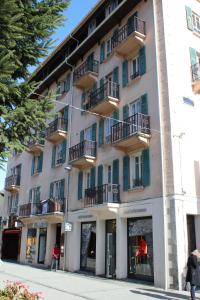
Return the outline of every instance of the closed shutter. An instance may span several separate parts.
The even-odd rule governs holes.
[[[101,166],[98,166],[98,186],[102,186],[103,184],[103,165],[99,165]]]
[[[51,167],[54,168],[55,166],[56,152],[56,145],[54,145],[52,149],[52,158]]]
[[[117,124],[119,119],[119,109],[117,109],[113,112],[112,116],[114,120],[113,121],[113,125]]]
[[[117,84],[119,83],[119,69],[117,66],[115,69],[114,67],[113,74],[113,82]]]
[[[43,162],[43,151],[38,158],[38,172],[42,172]]]
[[[68,129],[68,118],[69,110],[69,106],[65,106],[64,111],[64,130],[67,131]]]
[[[148,99],[147,94],[145,94],[141,96],[141,113],[147,115],[148,115]]]
[[[129,107],[127,103],[124,107],[123,105],[123,120],[127,119],[129,116]]]
[[[92,141],[96,141],[96,133],[97,125],[95,122],[92,126]]]
[[[34,156],[33,155],[32,162],[31,171],[31,175],[33,175],[35,171],[35,161],[36,157]]]
[[[64,199],[64,195],[65,181],[63,178],[60,183],[60,199]]]
[[[191,63],[192,66],[196,64],[197,60],[197,56],[196,51],[195,49],[190,47],[189,49],[190,53],[190,57]]]
[[[93,188],[95,187],[96,181],[96,169],[94,166],[92,169],[91,167],[90,176],[90,187]]]
[[[117,159],[113,161],[113,169],[112,180],[113,184],[119,184],[119,159]]]
[[[193,31],[193,27],[192,14],[192,9],[190,7],[186,6],[185,8],[186,12],[187,24],[188,29],[192,31]]]
[[[103,42],[100,47],[100,63],[104,63],[103,62],[105,59],[105,42]]]
[[[128,83],[128,62],[126,59],[122,64],[122,86],[125,87]]]
[[[66,160],[66,153],[67,143],[65,139],[62,144],[62,162],[63,164]]]
[[[81,170],[78,174],[78,200],[82,199],[82,198],[83,194],[82,196],[83,184],[83,173]]]
[[[104,119],[101,119],[99,122],[99,146],[103,145],[104,143]]]
[[[84,140],[84,131],[83,129],[80,133],[80,142],[83,142]]]
[[[52,183],[54,182],[50,183],[50,193],[49,194],[50,198],[54,198],[53,197],[54,183]]]
[[[29,192],[29,203],[33,202],[32,201],[32,189],[30,189]]]
[[[139,51],[139,71],[140,75],[142,75],[146,73],[146,51],[145,47],[142,47]]]
[[[142,178],[143,186],[145,187],[149,185],[150,185],[150,162],[149,153],[149,149],[145,149],[144,151],[143,149],[142,156],[142,161],[143,165],[142,163],[143,168],[142,173]]]
[[[123,159],[123,190],[126,191],[130,188],[130,157],[128,156],[124,156]]]

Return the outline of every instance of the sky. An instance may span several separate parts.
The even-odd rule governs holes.
[[[83,1],[77,0],[71,0],[70,6],[68,8],[65,12],[64,15],[65,15],[67,19],[65,20],[64,25],[57,30],[53,37],[56,41],[54,45],[57,46],[75,27],[89,11],[98,1],[99,0],[81,0]],[[0,169],[0,190],[3,190],[4,186],[4,182],[6,174],[6,171],[4,171]]]

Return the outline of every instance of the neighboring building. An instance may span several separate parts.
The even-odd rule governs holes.
[[[23,224],[22,231],[20,261],[25,263],[50,265],[52,247],[56,242],[62,249],[61,267],[71,271],[91,271],[97,275],[103,275],[109,278],[137,278],[153,281],[156,286],[166,288],[172,287],[181,289],[183,284],[187,257],[190,250],[200,247],[200,205],[199,198],[200,166],[200,145],[198,136],[200,104],[199,100],[200,88],[200,10],[200,3],[196,0],[171,1],[163,0],[110,0],[101,0],[96,5],[74,30],[35,72],[32,79],[41,82],[36,93],[43,94],[50,90],[57,90],[56,107],[57,117],[50,122],[45,134],[45,145],[40,142],[30,145],[30,150],[10,160],[6,182],[6,197],[14,193],[19,192],[19,218]]]

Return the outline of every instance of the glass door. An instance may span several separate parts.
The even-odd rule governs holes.
[[[82,223],[81,226],[81,268],[82,270],[95,272],[96,262],[96,222],[93,222],[89,223]]]
[[[107,220],[106,223],[106,277],[109,278],[114,278],[116,275],[116,220]]]
[[[38,263],[43,264],[44,264],[46,252],[46,241],[47,229],[45,228],[41,228],[43,229],[40,229],[39,237],[39,241],[38,256]]]

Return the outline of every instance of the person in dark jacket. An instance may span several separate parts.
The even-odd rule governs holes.
[[[197,257],[199,257],[199,252],[198,250],[194,250],[189,257],[187,263],[187,267],[186,282],[190,282],[191,288],[190,292],[191,294],[191,299],[194,300],[195,298],[195,294],[196,286],[199,285],[199,268],[198,261]]]

